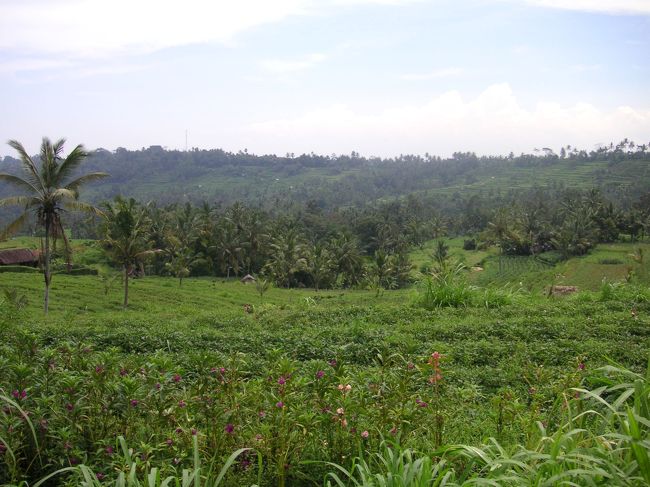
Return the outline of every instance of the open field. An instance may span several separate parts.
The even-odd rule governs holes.
[[[383,438],[426,452],[451,443],[480,445],[493,436],[506,449],[540,440],[535,421],[542,421],[550,428],[561,428],[563,414],[560,399],[570,387],[596,385],[595,368],[614,362],[642,373],[650,350],[650,293],[646,287],[611,286],[608,292],[581,292],[570,297],[546,299],[540,292],[517,291],[496,309],[473,303],[465,307],[425,310],[416,306],[417,288],[383,292],[338,290],[328,291],[270,289],[261,300],[253,284],[191,277],[180,288],[175,278],[149,277],[133,280],[130,310],[121,310],[121,283],[115,282],[107,294],[99,276],[54,275],[50,315],[44,320],[41,309],[42,277],[38,274],[0,273],[0,288],[12,288],[29,299],[27,307],[16,311],[4,300],[1,314],[0,393],[31,414],[36,437],[5,407],[0,430],[17,461],[5,456],[0,471],[6,480],[42,478],[45,473],[83,462],[107,480],[130,468],[118,438],[123,436],[137,458],[137,471],[159,466],[165,475],[180,475],[180,470],[194,466],[193,447],[204,462],[216,461],[219,466],[237,448],[253,448],[256,453],[239,458],[226,477],[226,485],[319,485],[331,467],[303,461],[335,462],[348,468],[353,452],[380,451]],[[615,245],[602,248],[603,255],[622,255],[627,247]],[[27,461],[39,450],[44,466]],[[599,265],[596,253],[578,261]],[[439,366],[432,365],[431,353],[440,352]]]

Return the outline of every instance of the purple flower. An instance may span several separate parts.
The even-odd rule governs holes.
[[[172,379],[174,383],[177,383],[181,381],[182,380],[181,375],[177,374],[175,374]]]
[[[114,451],[113,447],[111,446],[107,446],[105,450],[108,456],[113,455]]]
[[[281,376],[278,380],[277,382],[279,385],[283,385],[287,382],[286,381],[285,377]]]
[[[581,363],[579,363],[578,368],[579,370],[583,370],[585,369],[585,365],[582,361]]]
[[[95,367],[95,373],[99,374],[103,373],[104,369],[104,367],[100,365],[99,365]]]
[[[316,379],[321,379],[325,374],[326,373],[322,370],[318,370],[316,374]]]
[[[72,411],[74,408],[73,404],[69,403],[67,403],[66,406],[65,406],[68,411]]]
[[[417,405],[422,408],[426,408],[428,405],[427,403],[423,401],[418,398],[416,401]]]
[[[195,428],[191,428],[191,434],[192,436],[196,436],[197,434],[197,430]]]
[[[228,423],[224,428],[225,433],[229,434],[233,434],[234,430],[234,425],[230,423]]]
[[[173,440],[169,438],[166,441],[167,446],[169,447],[173,446]]]
[[[266,416],[266,412],[262,410],[258,413],[259,418],[265,418]]]
[[[185,408],[186,406],[186,404],[184,400],[180,400],[178,404],[179,407],[181,408]]]
[[[162,389],[161,388],[161,384],[160,383],[156,383],[155,385],[155,389],[158,390]]]
[[[177,434],[181,434],[183,433],[183,429],[181,427],[177,427],[175,430],[175,431]]]
[[[337,363],[338,362],[334,359],[333,359],[328,362],[331,367],[336,367]]]
[[[280,401],[276,403],[276,407],[281,409],[282,408],[284,407],[284,403],[281,401]]]
[[[367,439],[369,436],[369,432],[366,430],[365,430],[361,433],[361,437],[364,439]]]
[[[139,402],[137,399],[133,399],[130,401],[130,405],[135,408],[136,407],[138,406]]]
[[[96,474],[96,478],[101,481],[102,480],[106,477],[105,476],[103,473],[99,472],[97,473]]]
[[[128,372],[126,368],[120,368],[120,376],[124,377],[125,376],[129,373]]]
[[[12,392],[12,396],[16,399],[24,399],[26,396],[26,390],[23,389],[22,391],[14,390]]]

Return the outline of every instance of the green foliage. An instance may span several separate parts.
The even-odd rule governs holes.
[[[34,267],[15,265],[5,265],[0,267],[0,273],[41,273],[40,269]]]

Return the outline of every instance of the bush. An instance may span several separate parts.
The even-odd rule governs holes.
[[[605,259],[600,259],[599,258],[598,263],[604,265],[620,265],[625,263],[621,260],[616,258],[603,258]]]
[[[466,250],[476,250],[477,246],[476,240],[472,238],[473,239],[465,239],[463,245],[463,249]]]
[[[28,266],[12,265],[7,265],[3,266],[0,266],[0,273],[10,272],[19,273],[37,273],[41,271],[37,268]]]

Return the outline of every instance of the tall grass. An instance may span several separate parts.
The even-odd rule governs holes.
[[[385,486],[420,486],[501,485],[524,486],[588,485],[629,486],[650,485],[650,366],[644,376],[617,366],[608,366],[599,370],[600,374],[594,380],[596,387],[590,390],[582,388],[572,389],[573,397],[565,395],[560,398],[565,418],[554,431],[548,431],[541,422],[536,425],[536,439],[530,446],[518,445],[508,449],[492,437],[484,446],[456,445],[446,446],[428,455],[385,442],[380,452],[356,459],[351,469],[347,470],[337,464],[330,464],[333,469],[325,478],[325,485],[366,487]]]

